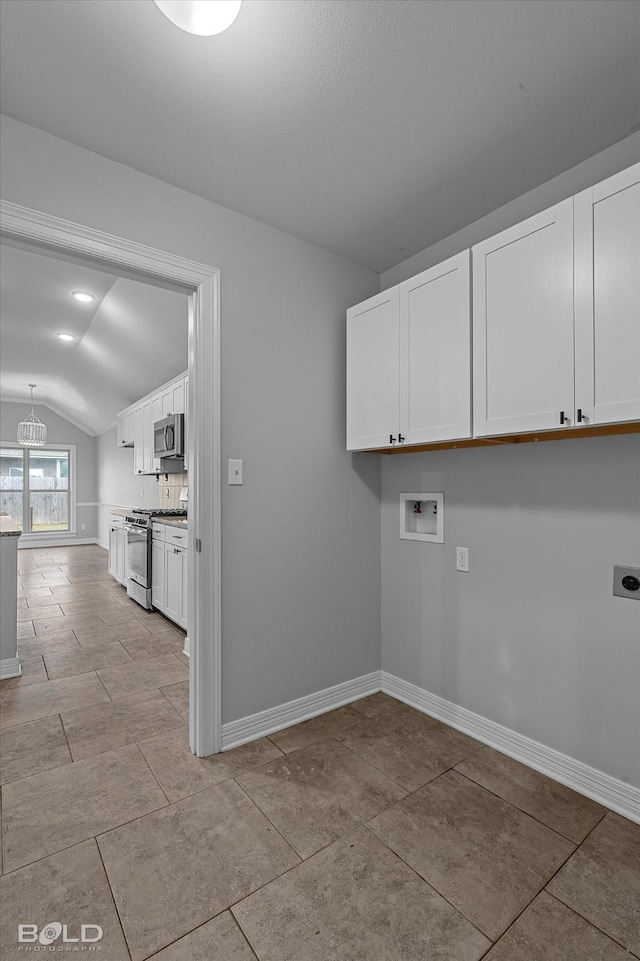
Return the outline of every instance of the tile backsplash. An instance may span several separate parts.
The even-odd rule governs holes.
[[[188,473],[177,473],[175,474],[169,474],[166,478],[164,474],[160,474],[158,482],[158,506],[164,508],[174,508],[185,507],[184,503],[179,500],[180,491],[184,487],[188,488]]]

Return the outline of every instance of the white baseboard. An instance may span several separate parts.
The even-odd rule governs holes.
[[[21,676],[22,671],[21,669],[21,665],[17,657],[7,658],[0,660],[0,680],[12,678]]]
[[[376,671],[370,674],[351,680],[238,720],[222,725],[222,750],[227,750],[345,705],[355,700],[376,692],[380,690],[380,672]]]
[[[87,538],[79,538],[74,535],[64,535],[41,537],[38,535],[31,535],[27,534],[21,536],[18,543],[18,549],[63,547],[83,545],[97,545],[104,547],[95,537]]]
[[[640,789],[630,785],[542,744],[388,673],[381,670],[381,689],[386,693],[484,743],[605,806],[635,822],[640,823]]]

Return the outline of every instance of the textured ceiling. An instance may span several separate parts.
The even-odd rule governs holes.
[[[235,25],[215,38],[192,37],[176,29],[149,0],[2,0],[2,111],[10,116],[284,230],[381,272],[632,133],[640,123],[640,3],[635,0],[284,0],[245,0]]]
[[[36,383],[35,403],[47,403],[91,434],[98,434],[110,426],[118,412],[187,368],[187,296],[115,276],[49,256],[3,245],[0,249],[0,273],[2,353],[0,359],[0,375],[3,399],[29,400],[29,382]],[[96,302],[81,305],[69,295],[72,290],[85,290],[96,294]],[[67,344],[55,337],[58,332],[74,333],[78,340]]]

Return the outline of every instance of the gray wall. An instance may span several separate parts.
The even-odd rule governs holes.
[[[2,118],[2,198],[220,268],[221,277],[222,333],[222,458],[245,458],[245,486],[223,487],[222,526],[223,721],[230,721],[378,669],[380,654],[380,593],[379,458],[345,454],[345,309],[376,292],[380,280],[376,274],[283,233],[8,118]]]
[[[135,475],[133,466],[134,448],[121,448],[117,446],[116,427],[97,436],[96,441],[97,475],[98,527],[97,536],[100,544],[108,549],[108,512],[110,507],[149,507],[158,506],[158,483],[154,475]]]
[[[623,780],[640,785],[640,699],[640,604],[611,597],[613,563],[640,566],[640,438],[625,436],[383,457],[382,524],[382,666],[389,672]],[[381,275],[383,290],[640,160],[640,134],[636,134]],[[399,493],[445,491],[445,545],[399,540]],[[470,547],[470,574],[455,572],[455,546]]]
[[[450,257],[528,218],[640,161],[640,132],[638,132],[509,203],[381,274],[381,290],[385,290]]]
[[[97,501],[96,438],[87,433],[47,407],[36,403],[35,408],[36,414],[47,426],[49,444],[76,444],[76,499],[78,505],[86,504],[91,506],[77,506],[77,537],[94,539],[97,535],[97,510],[95,505]],[[30,404],[17,403],[3,400],[0,405],[0,439],[4,442],[14,443],[18,423],[26,417],[31,409]],[[22,537],[19,543],[21,547],[28,546]],[[56,535],[49,535],[47,541],[54,539]],[[82,523],[86,525],[85,531],[81,530]],[[63,539],[68,540],[68,536],[64,534]]]

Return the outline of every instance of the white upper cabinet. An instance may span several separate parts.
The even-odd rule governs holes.
[[[466,251],[382,293],[347,311],[347,450],[372,449],[470,437],[470,252]]]
[[[396,442],[399,429],[399,295],[398,286],[374,296],[347,311],[347,450],[385,448]]]
[[[587,426],[640,419],[640,163],[635,166],[580,194],[575,197],[575,342],[576,358],[575,399],[577,415]]]
[[[134,447],[134,408],[130,408],[117,416],[117,445],[120,447]]]
[[[573,198],[473,247],[473,420],[475,436],[534,431],[574,425],[573,270]]]
[[[438,265],[399,285],[400,347],[399,381],[400,385],[400,435],[404,444],[418,444],[471,437],[470,254],[468,250]]]

